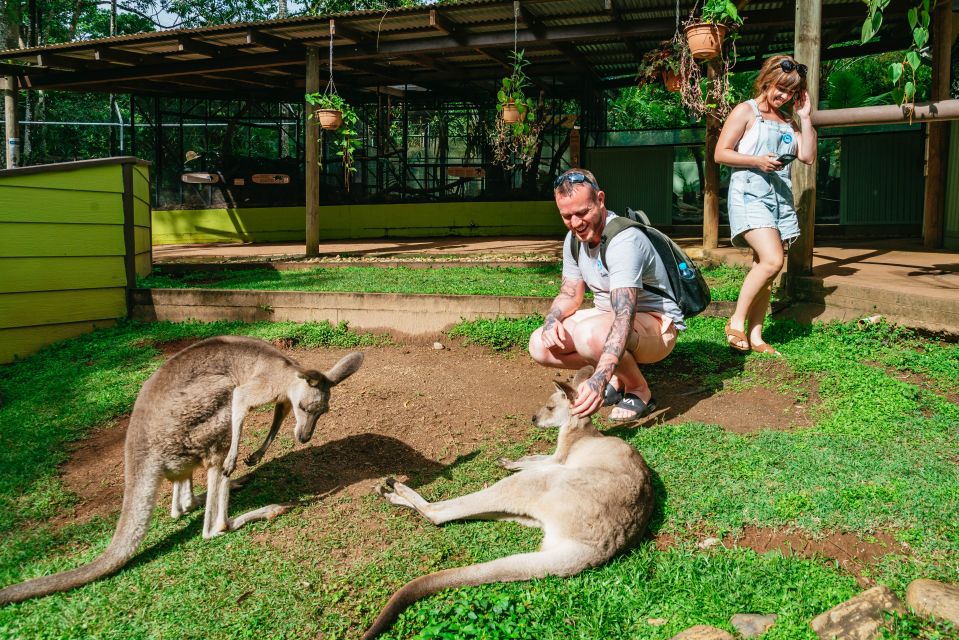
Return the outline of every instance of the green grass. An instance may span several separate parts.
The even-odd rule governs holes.
[[[240,270],[193,273],[177,277],[156,273],[139,281],[138,286],[145,288],[211,288],[222,289],[423,294],[519,296],[555,297],[559,291],[562,268],[557,264],[545,264],[537,267],[479,267],[473,266],[420,269],[405,267],[323,267],[279,271],[271,269]],[[740,267],[721,265],[705,268],[703,272],[712,289],[714,300],[735,300],[746,271]]]
[[[723,344],[722,319],[693,318],[669,359],[646,369],[653,384],[739,389],[758,384],[790,390],[816,383],[819,399],[812,429],[734,434],[713,425],[689,423],[612,431],[640,449],[654,471],[658,498],[652,529],[679,541],[666,551],[647,543],[605,565],[572,578],[475,587],[440,594],[411,606],[390,633],[389,638],[668,638],[696,623],[732,630],[727,620],[738,612],[776,612],[781,618],[765,637],[772,639],[816,638],[808,625],[810,618],[861,591],[854,578],[830,561],[722,548],[702,551],[693,544],[702,536],[736,532],[749,526],[795,529],[817,537],[839,529],[866,537],[882,531],[909,545],[909,551],[892,553],[863,569],[867,578],[889,585],[902,596],[906,585],[918,576],[955,582],[959,573],[959,447],[959,407],[948,399],[959,386],[959,345],[927,340],[885,325],[770,323],[764,334],[785,356],[778,368],[765,367],[768,357],[735,355]],[[435,527],[372,496],[353,498],[341,492],[322,499],[319,504],[214,540],[201,540],[202,512],[174,522],[160,509],[136,558],[115,576],[70,592],[0,609],[0,637],[115,638],[356,637],[400,584],[424,572],[534,549],[542,534],[512,523],[468,522]],[[30,359],[0,368],[0,584],[75,566],[94,557],[109,542],[113,517],[57,528],[47,521],[76,501],[57,481],[56,465],[67,458],[70,443],[129,410],[139,385],[160,363],[154,344],[164,341],[240,332],[312,346],[373,344],[379,339],[328,325],[128,324],[57,344]],[[435,473],[410,480],[429,499],[442,499],[482,488],[505,474],[492,463],[499,456],[517,456],[553,441],[554,433],[530,429],[526,442],[511,442],[494,420],[480,449]],[[233,495],[234,512],[273,502],[314,497],[299,483],[309,449],[278,458],[258,471],[266,480]],[[462,323],[452,333],[519,357],[537,318]],[[910,615],[890,621],[889,638],[956,638],[956,630]]]

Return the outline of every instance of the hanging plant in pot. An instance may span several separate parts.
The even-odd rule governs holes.
[[[697,54],[688,38],[683,39],[679,76],[683,79],[680,84],[681,102],[688,112],[697,117],[707,116],[722,122],[731,110],[729,81],[732,63],[735,59],[735,42],[738,37],[735,29],[743,23],[734,3],[729,0],[704,0],[701,11],[696,15],[697,3],[693,8],[693,12],[684,29],[688,35],[693,27],[705,25],[717,33],[721,32],[731,43],[732,55],[728,57],[720,39],[718,51],[708,59]],[[705,83],[700,65],[701,60],[706,60],[706,64],[713,72],[708,74]]]
[[[640,87],[661,81],[668,91],[675,92],[680,91],[682,80],[680,73],[683,46],[679,39],[675,37],[671,40],[662,42],[659,48],[646,53],[640,63],[637,75],[637,86]]]
[[[519,164],[529,166],[535,156],[541,142],[540,137],[543,127],[538,112],[541,100],[525,94],[531,83],[524,70],[529,63],[524,57],[524,50],[512,52],[513,64],[511,74],[503,78],[497,96],[497,113],[495,125],[491,135],[491,145],[495,162],[510,170]]]
[[[735,4],[730,0],[704,0],[701,15],[697,18],[693,18],[685,24],[684,31],[691,54],[696,60],[708,60],[713,59],[721,55],[724,40],[729,31],[742,24],[742,19],[739,15]]]
[[[358,115],[351,105],[336,93],[312,93],[305,95],[305,100],[310,104],[317,107],[309,116],[318,120],[322,129],[329,131],[335,131],[333,145],[335,155],[343,160],[344,171],[344,189],[349,192],[350,186],[350,178],[356,171],[354,164],[354,155],[361,145],[358,139]],[[324,125],[324,118],[331,118],[330,126]]]

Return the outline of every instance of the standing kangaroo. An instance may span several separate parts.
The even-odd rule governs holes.
[[[349,353],[326,373],[305,369],[265,341],[243,337],[225,336],[206,339],[178,352],[144,383],[134,405],[125,442],[125,483],[122,509],[114,536],[104,552],[88,564],[75,569],[9,586],[0,591],[0,605],[74,588],[116,572],[130,560],[147,531],[162,478],[174,482],[171,515],[175,518],[202,504],[204,496],[193,496],[192,473],[201,465],[207,469],[203,538],[208,538],[238,529],[249,522],[272,518],[289,510],[289,505],[269,505],[230,519],[228,515],[230,484],[229,475],[234,469],[242,421],[250,409],[274,401],[276,405],[272,427],[265,443],[250,459],[260,459],[291,408],[296,418],[295,435],[301,444],[310,441],[318,418],[328,410],[329,389],[356,372],[363,360],[363,353]]]
[[[606,562],[619,551],[640,541],[655,505],[650,471],[639,452],[619,438],[604,436],[592,425],[591,419],[573,416],[570,412],[578,384],[592,375],[592,366],[579,370],[572,386],[555,382],[556,390],[532,419],[538,427],[560,427],[556,451],[551,455],[530,455],[514,461],[499,459],[500,466],[518,472],[479,492],[431,504],[410,488],[390,478],[376,491],[391,503],[413,509],[437,526],[458,519],[508,520],[544,530],[540,551],[513,555],[484,563],[439,571],[412,580],[396,591],[364,636],[366,640],[386,631],[399,614],[415,601],[446,588],[489,583],[527,580],[551,575],[567,577]]]

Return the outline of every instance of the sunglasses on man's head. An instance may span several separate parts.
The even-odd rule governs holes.
[[[556,178],[553,185],[553,189],[556,190],[565,182],[572,184],[580,184],[585,183],[591,186],[595,191],[599,191],[599,188],[595,181],[590,178],[582,172],[571,172],[562,174]]]
[[[807,66],[803,64],[799,64],[790,59],[783,59],[780,64],[781,69],[786,73],[790,73],[795,70],[801,77],[805,78],[807,73]]]

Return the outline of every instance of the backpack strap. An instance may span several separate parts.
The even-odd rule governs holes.
[[[606,226],[603,231],[600,243],[600,256],[603,266],[606,267],[606,253],[608,245],[613,238],[618,234],[628,228],[634,227],[638,228],[645,233],[645,225],[641,222],[625,217],[617,217],[607,222]],[[660,288],[643,283],[643,288],[659,296],[670,300],[677,304],[679,303],[675,298]],[[642,214],[645,219],[644,212],[637,212]]]

